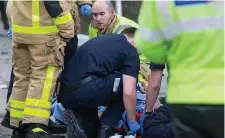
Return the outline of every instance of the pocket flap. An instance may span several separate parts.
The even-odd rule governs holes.
[[[54,39],[46,43],[46,46],[52,47],[57,45],[56,40],[57,39]]]

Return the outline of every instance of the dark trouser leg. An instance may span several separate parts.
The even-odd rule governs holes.
[[[78,47],[78,39],[76,34],[74,37],[75,38],[73,38],[68,42],[66,43],[67,45],[65,48],[64,64],[64,65],[60,78],[60,80],[67,80],[68,75],[70,75],[70,72],[68,72],[68,65],[70,61],[74,55]]]
[[[101,123],[105,124],[114,128],[118,123],[121,118],[122,115],[125,110],[125,108],[123,102],[123,94],[121,91],[115,98],[115,99],[111,101],[111,102],[107,107],[106,111],[103,114],[100,120],[101,122]]]
[[[97,113],[97,108],[102,105],[108,105],[109,109],[108,110],[104,116],[102,121],[111,124],[115,126],[118,122],[124,110],[124,106],[122,100],[122,91],[121,93],[122,88],[121,87],[118,93],[113,93],[113,86],[115,78],[121,78],[121,74],[115,73],[116,74],[111,74],[107,76],[104,78],[99,78],[81,86],[80,88],[73,92],[64,92],[60,97],[61,101],[63,105],[66,109],[70,109],[74,111],[76,113],[83,115],[82,121],[86,119],[85,118],[84,114],[88,115],[87,119],[92,117],[91,121],[92,120],[95,120],[94,118],[98,118]],[[92,128],[94,132],[100,128],[96,127],[92,127],[94,128]],[[96,110],[95,114],[90,114],[91,110]],[[96,121],[92,121],[93,125],[94,126],[99,126],[94,123]],[[87,122],[87,124],[83,123],[88,128]],[[86,133],[90,133],[92,132],[88,132]],[[90,135],[92,134],[88,134],[86,135]],[[77,110],[80,109],[82,110]],[[114,116],[116,117],[111,117]]]
[[[6,14],[6,5],[5,1],[0,1],[0,8],[2,21],[4,25],[4,29],[8,30],[7,29],[9,28],[7,15]]]
[[[173,105],[174,126],[174,130],[176,138],[224,138],[224,106],[220,105],[216,106],[217,105]]]
[[[72,57],[75,53],[78,47],[78,38],[76,34],[74,37],[75,38],[70,39],[70,41],[66,43],[67,45],[65,48],[64,64],[64,70],[68,68],[67,67]]]
[[[12,92],[13,84],[15,76],[14,75],[13,70],[14,72],[14,68],[12,65],[12,69],[11,72],[9,85],[7,95],[7,99],[6,100],[8,104],[8,101]]]
[[[76,111],[75,113],[79,114],[80,118],[81,125],[82,125],[85,132],[88,138],[96,138],[96,136],[97,136],[100,125],[100,124],[97,112],[97,108],[94,108],[90,109],[82,109],[78,112]]]

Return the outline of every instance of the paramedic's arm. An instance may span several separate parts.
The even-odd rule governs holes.
[[[162,75],[163,77],[163,71],[165,68],[165,64],[158,64],[150,63],[150,70],[151,68],[150,76],[151,76],[149,80],[148,81],[148,87],[146,95],[147,96],[146,103],[146,112],[151,112],[153,109],[155,103],[158,97],[161,85]]]
[[[129,122],[130,121],[135,121],[136,113],[136,99],[137,101],[136,88],[138,75],[140,68],[140,63],[139,56],[136,49],[134,48],[132,48],[128,54],[127,53],[126,59],[124,63],[124,67],[122,71],[123,75],[123,96],[124,104],[127,114]]]
[[[44,1],[44,3],[45,7],[49,14],[53,19],[54,23],[57,27],[59,31],[59,35],[66,40],[74,37],[74,22],[72,18],[72,16],[70,12],[70,8],[67,7],[69,7],[67,2],[65,1]]]
[[[168,46],[164,44],[165,39],[162,30],[165,26],[166,28],[166,23],[162,17],[157,6],[157,3],[161,1],[142,1],[141,9],[140,10],[138,20],[140,26],[138,31],[136,32],[135,37],[135,42],[138,49],[144,55],[151,61],[155,63],[163,64],[166,63]],[[168,4],[167,2],[164,4]]]
[[[125,109],[127,113],[128,119],[130,121],[135,121],[136,111],[136,101],[137,97],[136,96],[136,78],[128,75],[123,75],[123,98]]]
[[[163,74],[163,70],[151,70],[151,77],[149,81],[148,82],[148,87],[146,95],[147,96],[146,103],[146,112],[151,112],[153,109],[155,103],[159,94],[160,89],[161,85],[162,76]]]

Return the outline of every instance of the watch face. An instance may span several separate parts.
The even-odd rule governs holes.
[[[147,113],[147,115],[151,113],[152,112],[145,112],[146,115]]]
[[[145,112],[145,114],[149,115],[150,114],[154,111],[150,111],[152,112]]]

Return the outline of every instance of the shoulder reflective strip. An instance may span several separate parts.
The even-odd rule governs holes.
[[[39,8],[39,0],[32,0],[32,25],[33,27],[37,27],[40,26],[40,20],[39,17],[40,19],[39,11],[40,13]]]
[[[27,115],[41,117],[47,119],[49,119],[50,115],[50,111],[43,110],[34,108],[25,108],[24,111],[24,115]]]
[[[23,109],[22,111],[20,110],[10,109],[10,116],[16,118],[22,118],[23,116]]]
[[[12,23],[12,28],[13,32],[19,33],[30,34],[44,34],[53,33],[57,33],[58,31],[57,27],[55,26],[50,26],[34,27],[29,27],[21,26],[13,24]]]
[[[31,130],[34,132],[42,132],[47,133],[47,132],[40,128],[35,128]]]
[[[60,17],[58,17],[53,19],[55,24],[58,25],[64,24],[72,20],[73,20],[71,14],[69,13]]]
[[[33,0],[32,3],[32,27],[22,26],[18,26],[20,25],[13,24],[13,17],[11,17],[12,25],[12,31],[17,33],[32,34],[42,34],[57,33],[58,31],[57,27],[55,26],[40,26],[40,19],[39,19],[40,17],[39,0]]]
[[[10,107],[17,108],[19,108],[23,109],[25,105],[25,102],[13,100],[11,98],[10,103]]]
[[[113,33],[117,34],[121,32],[123,30],[127,28],[131,28],[133,26],[129,25],[120,25]]]
[[[45,102],[49,101],[49,97],[52,86],[53,79],[54,77],[55,67],[53,66],[48,66],[46,75],[45,82],[42,94],[41,101],[47,101]]]
[[[192,19],[183,21],[179,21],[172,24],[160,30],[151,30],[143,26],[140,26],[140,33],[142,40],[143,40],[151,42],[156,42],[170,40],[180,34],[180,33],[193,32],[201,31],[209,29],[224,29],[224,16],[212,16],[208,17],[203,17],[196,19]]]
[[[156,1],[157,8],[159,11],[164,21],[165,20],[167,23],[167,24],[171,22],[172,22],[171,9],[171,1]]]
[[[30,98],[26,98],[26,106],[33,106],[42,107],[48,109],[52,108],[51,107],[51,102],[47,101],[43,101],[39,99]]]

